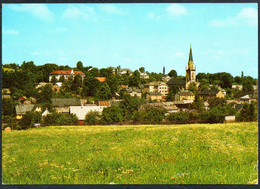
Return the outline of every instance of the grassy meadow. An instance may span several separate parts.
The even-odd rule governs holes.
[[[135,125],[113,126],[52,126],[19,131],[2,131],[2,157],[3,183],[8,184],[107,184],[111,183],[120,184],[256,184],[258,172],[257,164],[258,152],[258,122],[249,123],[209,124],[175,125]]]

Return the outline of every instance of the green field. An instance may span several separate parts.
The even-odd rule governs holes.
[[[258,122],[251,123],[209,124],[177,125],[99,126],[61,126],[45,127],[20,131],[3,131],[2,138],[3,152],[2,156],[3,174],[3,183],[8,184],[107,184],[111,183],[122,184],[256,184],[258,172],[257,168],[258,146]]]

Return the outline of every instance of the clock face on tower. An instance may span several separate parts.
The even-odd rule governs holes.
[[[192,80],[195,80],[195,73],[193,71],[191,76]]]

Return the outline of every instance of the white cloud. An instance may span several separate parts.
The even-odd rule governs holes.
[[[227,17],[226,19],[212,20],[210,24],[211,26],[216,27],[236,26],[238,25],[245,24],[245,23],[249,25],[256,26],[257,26],[258,19],[257,14],[258,16],[258,12],[257,9],[253,8],[243,8],[236,16],[232,17]]]
[[[246,22],[251,25],[257,26],[258,18],[258,13],[257,9],[253,8],[245,8],[243,9],[242,9],[240,13],[238,13],[237,17],[243,19],[245,19],[245,23]]]
[[[177,4],[173,4],[169,5],[166,9],[167,13],[172,16],[178,16],[187,14],[187,11],[185,7],[181,5]]]
[[[123,14],[123,11],[117,8],[116,6],[107,4],[102,4],[104,5],[100,5],[101,10],[105,11],[106,13],[113,14]]]
[[[76,19],[81,18],[86,21],[95,21],[96,19],[96,14],[94,9],[85,5],[79,5],[77,6],[73,5],[68,7],[67,7],[64,12],[62,16],[63,19]]]
[[[17,35],[21,32],[11,29],[2,29],[2,33],[5,34]]]
[[[45,4],[22,4],[18,5],[16,4],[12,4],[14,5],[9,5],[9,9],[10,8],[15,11],[27,12],[40,19],[44,21],[53,21],[54,19],[54,15],[48,8]]]

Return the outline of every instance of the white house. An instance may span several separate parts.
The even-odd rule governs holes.
[[[70,106],[70,114],[74,114],[78,117],[79,121],[85,120],[85,118],[86,114],[87,114],[91,111],[96,111],[100,113],[102,112],[105,107],[106,109],[106,106]]]

